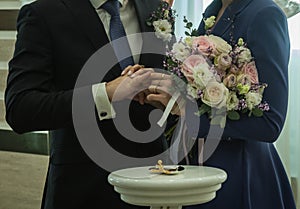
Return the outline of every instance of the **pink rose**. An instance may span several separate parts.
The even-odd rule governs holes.
[[[207,36],[200,36],[193,39],[193,47],[197,49],[204,55],[206,56],[210,56],[215,49],[215,46],[213,42],[211,41],[210,40]]]
[[[246,64],[245,64],[242,69],[242,73],[249,76],[252,84],[253,83],[255,84],[259,82],[257,69],[254,61],[251,62]]]
[[[201,65],[202,64],[206,64],[207,66],[207,62],[206,59],[201,55],[190,55],[183,63],[183,65],[181,70],[182,72],[189,82],[193,82],[194,80],[193,75],[196,70],[197,70],[197,66]]]
[[[231,65],[229,72],[234,74],[238,74],[240,70],[236,65]]]

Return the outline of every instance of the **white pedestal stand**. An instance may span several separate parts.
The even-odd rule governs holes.
[[[148,206],[152,209],[181,209],[182,206],[206,203],[214,199],[217,191],[221,188],[221,184],[226,180],[227,176],[223,170],[215,168],[202,166],[183,166],[186,168],[183,171],[173,175],[157,174],[150,173],[149,167],[141,167],[124,169],[113,172],[108,176],[109,183],[114,186],[115,191],[119,193],[123,201],[133,205],[144,206]]]

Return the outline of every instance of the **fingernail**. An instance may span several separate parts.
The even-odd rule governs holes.
[[[134,78],[136,75],[137,74],[134,74],[130,75],[130,78]],[[129,75],[129,74],[128,73],[128,75]]]
[[[132,73],[132,71],[129,71],[127,75],[130,76]]]
[[[122,71],[121,75],[123,76],[125,73],[125,71]]]

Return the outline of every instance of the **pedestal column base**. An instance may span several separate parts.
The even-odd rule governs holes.
[[[182,206],[151,206],[150,209],[182,209]]]

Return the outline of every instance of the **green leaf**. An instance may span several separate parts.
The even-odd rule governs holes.
[[[150,21],[148,21],[146,22],[147,26],[152,26],[152,22]]]
[[[186,28],[190,28],[189,29],[193,27],[193,24],[190,22],[189,21],[186,25]]]
[[[257,117],[259,117],[263,116],[263,111],[262,110],[258,108],[254,108],[252,111],[253,115]]]
[[[197,30],[195,29],[193,29],[191,33],[191,36],[198,36],[199,35]]]
[[[192,35],[190,33],[186,31],[185,34],[185,35],[190,36]]]
[[[247,109],[243,109],[241,112],[244,114],[247,113],[248,110]]]
[[[240,118],[240,116],[238,112],[236,111],[229,111],[227,116],[229,116],[227,117],[231,120],[239,120]]]
[[[188,21],[185,15],[184,17],[183,23],[184,21],[184,23],[188,23]]]

